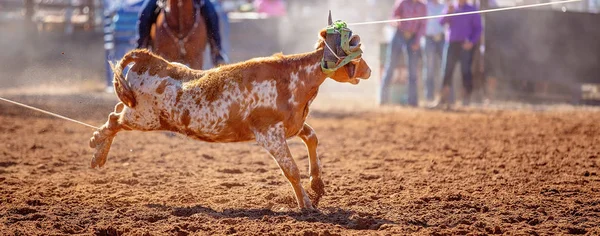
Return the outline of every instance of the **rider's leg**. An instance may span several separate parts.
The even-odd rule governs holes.
[[[213,4],[210,0],[195,0],[197,3],[202,1],[203,3],[200,8],[202,16],[203,16],[207,26],[207,31],[208,35],[209,43],[211,47],[211,52],[213,64],[218,65],[225,64],[228,62],[227,57],[222,51],[221,41],[221,37],[219,23],[218,15]]]
[[[158,16],[157,8],[158,8],[157,4],[157,0],[145,0],[143,4],[142,9],[139,15],[138,26],[138,38],[136,48],[146,48],[148,47],[151,28],[153,23],[155,22]]]

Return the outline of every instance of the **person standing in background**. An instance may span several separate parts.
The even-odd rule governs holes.
[[[441,71],[444,53],[445,40],[444,33],[444,26],[440,24],[439,19],[435,18],[427,20],[425,43],[425,52],[426,82],[425,80],[426,96],[428,102],[432,102],[435,97],[435,86],[441,77],[442,76]],[[446,4],[441,3],[440,0],[427,0],[427,12],[428,16],[442,15]]]
[[[482,31],[482,22],[480,13],[473,14],[447,17],[443,17],[440,21],[441,25],[448,24],[448,35],[446,36],[447,46],[443,84],[440,101],[436,106],[444,105],[448,106],[455,102],[450,97],[454,68],[460,60],[464,91],[463,101],[463,105],[469,105],[471,93],[473,89],[471,65],[472,66],[474,47],[479,41]],[[458,4],[456,7],[453,3],[448,4],[446,14],[469,12],[478,10],[473,6],[468,4],[466,0],[458,0]]]
[[[408,57],[408,71],[409,75],[408,84],[408,104],[414,106],[418,106],[417,85],[417,70],[420,48],[420,38],[424,35],[426,27],[426,20],[412,20],[414,21],[396,22],[396,31],[394,35],[387,51],[386,59],[380,92],[380,105],[387,104],[389,98],[388,94],[389,90],[389,86],[395,69],[398,64],[404,48]],[[427,12],[426,5],[418,0],[397,0],[394,6],[393,15],[393,19],[400,19],[426,16]]]

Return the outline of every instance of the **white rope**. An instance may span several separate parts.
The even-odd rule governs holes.
[[[566,1],[561,1],[545,3],[534,4],[518,6],[501,8],[492,9],[475,11],[469,12],[454,13],[441,15],[428,16],[420,17],[409,18],[377,21],[366,22],[356,23],[349,23],[348,26],[375,24],[383,23],[398,22],[429,19],[437,18],[454,16],[474,14],[481,13],[485,13],[501,11],[513,10],[517,9],[530,8],[557,4],[561,4],[582,1],[580,0],[564,0]]]
[[[4,101],[20,106],[27,108],[44,113],[50,115],[66,120],[83,125],[91,128],[98,129],[100,129],[99,128],[83,122],[79,121],[57,114],[47,111],[37,108],[27,105],[17,102],[7,99],[0,97],[0,100]]]
[[[510,7],[482,10],[469,12],[455,13],[440,15],[429,16],[409,18],[388,20],[354,23],[350,23],[346,25],[351,26],[364,25],[396,22],[410,21],[417,20],[421,20],[437,18],[455,16],[474,14],[481,13],[485,13],[503,11],[537,7],[551,5],[578,2],[582,0],[565,0],[555,2],[543,3],[526,5]],[[76,123],[95,129],[99,129],[98,127],[79,121],[70,118],[54,113],[30,106],[7,99],[0,97],[0,100],[7,102],[43,113]],[[334,55],[339,60],[340,58],[328,44],[325,40],[323,40],[326,46]]]

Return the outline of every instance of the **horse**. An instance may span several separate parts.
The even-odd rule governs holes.
[[[193,69],[202,69],[203,63],[203,55],[208,41],[207,37],[206,24],[200,12],[199,8],[194,7],[193,0],[166,0],[166,4],[164,2],[155,24],[152,26],[150,35],[151,39],[151,49],[154,53],[159,55],[169,61],[176,62],[184,64]]]

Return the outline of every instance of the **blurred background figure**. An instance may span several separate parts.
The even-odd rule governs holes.
[[[445,66],[443,84],[441,92],[441,98],[439,102],[436,106],[448,106],[454,103],[454,92],[451,91],[454,68],[458,62],[460,62],[463,81],[464,92],[463,97],[463,105],[469,105],[471,93],[473,89],[472,74],[471,66],[473,59],[474,45],[478,44],[482,31],[482,25],[481,14],[472,14],[448,17],[444,17],[440,20],[441,24],[448,24],[448,35],[446,38],[448,44],[446,52]],[[468,4],[466,0],[458,0],[458,4],[448,3],[446,14],[476,11],[477,9],[473,6]]]
[[[255,0],[254,3],[254,7],[257,13],[263,13],[270,17],[280,17],[284,16],[288,13],[287,12],[285,4],[283,0]]]
[[[384,105],[389,103],[389,86],[393,77],[395,68],[399,62],[405,51],[407,55],[409,77],[408,82],[408,104],[414,106],[418,106],[417,83],[417,69],[420,50],[420,38],[424,35],[426,28],[426,20],[412,20],[414,21],[396,22],[396,31],[388,48],[386,58],[380,91],[380,105]],[[418,0],[397,0],[394,6],[393,15],[393,19],[400,19],[426,16],[427,12],[426,5]]]
[[[230,31],[229,18],[227,13],[223,7],[222,5],[224,1],[225,0],[211,0],[219,17],[219,21],[220,25],[219,24],[221,35],[221,39],[222,51],[225,55],[229,55],[230,49],[230,41],[229,37]]]
[[[600,103],[600,99],[592,100],[585,86],[598,83],[598,36],[598,0],[585,0],[581,2],[482,15],[483,31],[478,44],[473,44],[471,103],[485,102],[487,98],[500,102],[505,99],[518,100]],[[143,0],[51,0],[0,0],[0,46],[3,50],[0,56],[0,74],[5,80],[1,87],[18,86],[40,81],[81,80],[101,88],[112,85],[112,72],[105,61],[120,59],[124,53],[136,47],[138,16]],[[317,16],[326,16],[328,9],[332,9],[334,18],[345,20],[350,23],[383,20],[388,17],[398,1],[384,0],[283,0],[286,17],[269,17],[255,12],[254,6],[259,0],[211,0],[219,17],[222,47],[232,63],[255,57],[269,55],[275,52],[300,53],[313,48],[315,33],[324,26],[324,19]],[[389,45],[399,27],[383,24],[373,24],[353,28],[361,36],[368,49],[364,56],[369,63],[378,64],[373,76],[383,77]],[[360,86],[354,87],[335,84],[325,84],[331,93],[321,93],[320,98],[349,99],[365,106],[377,106],[380,100],[381,79],[362,81]],[[426,42],[433,37],[428,26],[422,41],[422,52],[424,69],[417,67],[417,80],[425,89],[418,89],[420,99],[440,98],[441,80],[428,78],[427,61],[430,47]],[[398,55],[399,61],[387,89],[390,103],[408,103],[408,60]],[[482,9],[523,5],[526,1],[474,0],[468,3]],[[64,13],[65,7],[74,7],[73,18],[74,31],[69,35],[65,32]],[[448,86],[462,91],[462,82],[455,81]],[[224,19],[231,18],[229,38]],[[433,16],[431,4],[435,1],[420,0],[430,5],[428,14]],[[235,50],[226,50],[228,37]],[[454,77],[460,77],[459,68],[454,68]],[[226,14],[220,14],[219,2]],[[452,91],[447,100],[454,101]],[[585,35],[573,39],[570,35]],[[446,0],[437,0],[445,6]],[[95,2],[93,6],[88,6],[87,2]],[[433,81],[434,89],[429,88]]]
[[[213,4],[218,15],[219,19],[220,35],[222,48],[221,52],[229,57],[231,52],[230,35],[230,23],[228,15],[228,10],[223,6],[226,2],[226,0],[210,0]],[[215,65],[212,60],[204,60],[203,67],[205,69],[209,68],[213,68]],[[210,47],[207,47],[204,53],[204,58],[210,58],[211,54],[211,50]],[[231,58],[228,58],[228,59],[231,64]]]
[[[441,78],[441,70],[444,52],[445,41],[444,30],[444,26],[440,23],[438,18],[428,19],[427,23],[425,43],[425,56],[426,78],[425,82],[426,98],[428,102],[432,102],[435,98],[435,86]],[[441,3],[440,0],[427,0],[427,16],[442,15],[445,8],[445,4]]]
[[[219,18],[214,6],[210,0],[192,0],[196,6],[200,8],[200,11],[206,23],[208,39],[209,44],[211,48],[212,60],[214,64],[224,64],[228,63],[227,56],[223,53],[222,48],[221,36],[219,24]],[[137,48],[147,48],[149,45],[149,41],[151,26],[155,23],[159,13],[159,9],[157,4],[157,0],[145,0],[139,16],[139,22],[138,24],[139,36],[137,44]]]
[[[24,0],[24,15],[27,22],[31,22],[34,14],[34,5],[35,5],[33,0]],[[1,4],[0,7],[1,9]]]

